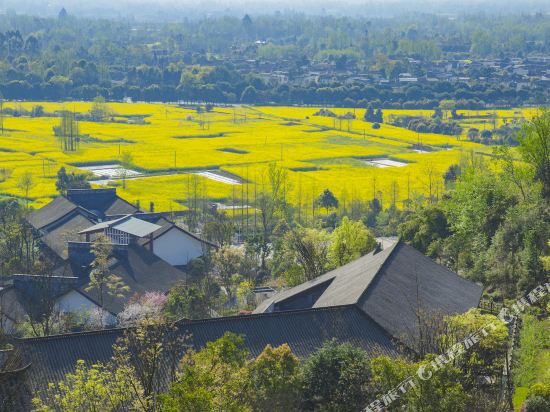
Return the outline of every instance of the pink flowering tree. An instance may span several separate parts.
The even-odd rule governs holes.
[[[163,311],[167,300],[167,296],[161,292],[147,292],[142,295],[136,296],[129,300],[122,311],[118,315],[118,322],[120,326],[131,326],[139,324],[145,321],[158,322],[163,320]]]

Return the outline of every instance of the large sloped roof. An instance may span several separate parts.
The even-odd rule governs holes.
[[[342,305],[356,305],[392,336],[406,343],[417,330],[417,314],[421,312],[446,315],[464,312],[471,308],[478,306],[483,287],[461,277],[433,261],[416,250],[402,242],[397,242],[378,253],[373,252],[315,279],[275,295],[258,306],[254,313],[270,312],[285,307],[285,302],[296,301],[309,292],[320,294],[313,303],[306,300],[298,301],[302,308],[309,307],[318,308]],[[319,289],[322,285],[325,289]]]
[[[41,229],[53,223],[62,218],[72,211],[78,208],[78,206],[63,196],[58,196],[48,204],[30,214],[27,219],[30,224],[36,229]]]
[[[67,198],[74,203],[98,215],[98,217],[109,216],[114,216],[131,214],[136,212],[140,209],[116,195],[116,189],[106,188],[108,189],[72,189],[67,192]]]
[[[67,242],[77,240],[79,231],[88,227],[95,223],[77,210],[70,213],[62,218],[57,220],[48,230],[48,231],[41,239],[48,247],[64,260],[68,259],[68,253]]]
[[[372,357],[381,354],[396,355],[398,350],[388,335],[377,325],[354,306],[335,307],[254,315],[235,316],[194,321],[182,321],[178,323],[178,334],[191,336],[191,344],[196,350],[204,347],[207,342],[214,341],[228,331],[244,336],[245,344],[253,357],[259,355],[266,345],[278,346],[287,343],[295,354],[301,357],[306,357],[322,346],[327,340],[334,339],[340,342],[348,342],[365,349]],[[57,382],[65,377],[66,373],[73,371],[77,360],[84,360],[89,364],[108,361],[113,353],[112,346],[123,333],[123,329],[113,329],[94,332],[88,332],[19,340],[18,344],[27,362],[31,364],[28,376],[34,392],[45,389],[49,382]]]
[[[368,286],[386,259],[397,244],[393,244],[392,246],[378,253],[372,252],[360,258],[320,276],[310,281],[305,282],[292,288],[277,294],[261,303],[254,312],[261,313],[266,311],[271,306],[302,294],[317,286],[330,282],[327,288],[312,307],[320,307],[353,304],[357,303],[360,297]]]
[[[475,283],[461,277],[443,266],[436,263],[415,249],[403,243],[399,243],[391,254],[358,303],[365,312],[393,336],[406,344],[418,334],[417,316],[425,317],[463,313],[470,309],[478,306],[482,294],[483,288]]]
[[[117,313],[122,310],[129,297],[135,294],[142,294],[149,291],[155,291],[166,292],[176,283],[185,281],[187,277],[186,273],[171,265],[155,255],[145,247],[134,244],[128,246],[126,256],[118,256],[112,260],[109,269],[111,273],[120,277],[124,283],[131,290],[125,296],[120,298],[108,296],[104,297],[104,305],[105,309],[112,313]],[[93,300],[97,302],[97,297],[95,291],[87,291],[84,284],[79,291]]]

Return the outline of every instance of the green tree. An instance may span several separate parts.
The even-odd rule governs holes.
[[[493,377],[500,376],[505,365],[505,355],[507,351],[508,339],[508,326],[492,314],[483,314],[477,309],[472,309],[463,314],[450,316],[445,319],[447,331],[440,337],[442,352],[446,351],[458,342],[490,325],[487,329],[487,336],[483,335],[482,339],[459,356],[455,357],[454,364],[461,372],[460,380],[466,390],[482,385],[479,380],[480,375]]]
[[[170,319],[177,320],[184,318],[185,319],[202,319],[210,317],[210,313],[208,309],[207,298],[202,290],[195,286],[187,286],[180,284],[172,287],[169,291],[165,307],[165,312]]]
[[[233,246],[225,246],[215,251],[212,255],[212,272],[220,281],[225,288],[229,300],[231,300],[232,294],[232,290],[235,285],[236,275],[240,275],[241,265],[244,257],[242,251]]]
[[[520,145],[519,150],[522,156],[523,160],[533,168],[535,181],[538,181],[542,185],[541,192],[544,199],[550,200],[550,111],[547,109],[542,109],[538,116],[534,117],[524,128],[519,138]]]
[[[309,357],[303,364],[301,381],[302,393],[302,405],[301,410],[308,411],[359,411],[364,407],[369,396],[368,389],[370,374],[370,365],[366,352],[349,344],[339,344],[334,339],[325,343],[322,348]]]
[[[266,411],[283,412],[297,410],[299,403],[300,396],[299,389],[299,367],[300,365],[299,360],[292,352],[290,348],[286,343],[276,348],[274,348],[268,345],[257,358],[248,365],[248,376],[250,396],[250,403],[253,410],[258,411]]]
[[[449,263],[456,270],[461,270],[478,280],[484,280],[485,274],[483,263],[483,255],[487,249],[497,229],[504,220],[508,209],[515,203],[515,199],[508,185],[503,184],[498,175],[482,167],[468,168],[463,172],[452,193],[441,204],[448,222],[452,233],[446,243],[446,249],[450,259]]]
[[[93,104],[89,112],[89,115],[92,121],[100,122],[104,122],[108,120],[112,113],[111,109],[106,102],[104,97],[98,95],[94,100]]]
[[[250,85],[245,88],[241,95],[240,101],[244,103],[250,103],[252,104],[257,103],[258,99],[258,92],[255,87]]]
[[[126,188],[126,179],[128,175],[130,169],[132,168],[133,164],[133,156],[131,152],[127,151],[123,151],[121,154],[119,164],[120,162],[120,167],[118,171],[119,176],[122,180],[122,184],[123,188]]]
[[[339,225],[333,232],[331,236],[331,244],[329,250],[329,257],[331,264],[335,267],[341,266],[352,261],[373,250],[376,246],[376,240],[367,228],[360,222],[354,222],[344,217]]]
[[[113,348],[114,353],[111,362],[115,370],[123,372],[122,377],[125,381],[137,409],[147,412],[153,412],[161,410],[159,406],[159,396],[165,385],[176,379],[177,363],[189,348],[187,343],[189,336],[183,335],[175,324],[167,323],[154,319],[149,318],[143,320],[137,327],[126,329],[122,337],[118,338]]]
[[[317,205],[323,208],[325,208],[327,215],[330,208],[338,208],[339,202],[337,198],[335,196],[329,189],[325,189],[322,194],[318,197],[316,201]]]
[[[95,292],[99,305],[98,309],[101,326],[104,324],[104,317],[103,310],[105,298],[108,297],[122,298],[129,288],[119,276],[110,273],[109,259],[112,253],[112,245],[110,239],[105,235],[99,235],[93,243],[91,249],[94,259],[91,264],[90,279],[89,283],[84,289]]]
[[[374,358],[371,363],[372,377],[370,384],[371,393],[379,399],[402,384],[404,380],[412,376],[414,380],[415,388],[405,387],[409,390],[404,394],[399,393],[399,397],[394,402],[392,406],[395,410],[403,409],[409,411],[436,412],[465,412],[472,410],[470,402],[471,398],[464,390],[460,382],[460,370],[449,364],[443,365],[439,368],[433,368],[434,355],[428,355],[425,359],[417,363],[410,363],[400,358],[396,359],[385,356]]]
[[[328,254],[330,243],[330,236],[326,231],[321,230],[298,227],[287,232],[282,239],[280,251],[276,255],[275,261],[280,262],[280,267],[279,272],[282,272],[287,281],[291,285],[295,285],[315,278],[325,273],[329,263]]]
[[[78,144],[80,140],[79,133],[79,125],[75,113],[67,110],[63,110],[61,114],[59,125],[53,128],[55,136],[57,136],[60,143],[62,150],[66,152],[75,152],[78,148]]]
[[[230,244],[235,230],[235,225],[230,218],[223,213],[216,211],[214,211],[208,215],[202,231],[203,236],[210,241],[220,246],[225,246]]]
[[[412,214],[399,226],[398,231],[400,238],[425,254],[431,257],[436,257],[440,253],[444,241],[450,234],[446,217],[442,209],[436,206],[427,206]]]
[[[249,398],[247,384],[248,374],[246,363],[249,353],[244,347],[244,338],[227,331],[222,337],[213,342],[208,342],[202,351],[187,354],[181,362],[179,377],[170,387],[169,391],[160,397],[162,410],[169,412],[183,411],[196,412],[222,411],[233,412],[252,411],[247,405]]]
[[[479,130],[476,128],[469,128],[468,133],[467,131],[467,136],[470,141],[473,141],[479,137]]]
[[[3,135],[4,135],[4,97],[0,92],[0,134]]]
[[[133,391],[129,381],[132,377],[127,376],[128,371],[111,367],[111,365],[99,364],[87,366],[83,360],[78,360],[74,373],[68,373],[63,380],[55,384],[50,383],[46,392],[40,397],[33,398],[33,410],[41,412],[76,412],[101,411],[112,412],[126,410],[135,410]]]
[[[58,192],[62,194],[66,194],[67,190],[72,189],[87,189],[92,188],[90,184],[87,180],[86,174],[72,172],[67,174],[65,167],[61,167],[57,173],[56,188]]]
[[[28,209],[29,203],[29,193],[31,189],[35,184],[32,173],[28,171],[21,174],[17,180],[17,187],[24,192],[25,200],[27,209]]]

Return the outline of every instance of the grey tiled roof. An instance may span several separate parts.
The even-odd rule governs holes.
[[[182,321],[178,323],[178,333],[191,336],[191,344],[196,350],[204,347],[206,343],[215,340],[228,331],[244,336],[245,344],[252,356],[256,356],[269,344],[276,347],[286,342],[297,356],[306,357],[322,346],[327,340],[334,339],[340,342],[348,342],[365,349],[372,356],[383,354],[394,356],[399,352],[386,333],[355,306],[342,306],[327,308],[218,318],[195,321]],[[20,340],[17,344],[30,366],[29,379],[34,392],[43,390],[49,382],[57,382],[64,378],[65,374],[72,371],[77,360],[84,360],[89,364],[107,361],[112,355],[112,346],[123,333],[122,328],[93,332],[88,332]]]
[[[311,307],[316,308],[355,304],[392,336],[406,344],[414,336],[418,328],[416,317],[418,313],[449,314],[461,313],[478,306],[483,288],[475,283],[461,277],[402,242],[396,242],[391,246],[377,253],[371,253],[310,281],[275,295],[258,306],[254,313],[268,312],[290,306],[286,302],[294,301],[301,308]],[[310,292],[315,300],[311,303],[307,299],[297,300]],[[325,290],[319,289],[321,285],[325,286]]]
[[[133,244],[128,246],[127,252],[127,256],[120,256],[113,259],[109,268],[110,272],[120,277],[124,283],[131,290],[124,297],[118,298],[106,296],[104,300],[104,305],[105,309],[112,313],[118,313],[123,309],[124,305],[133,294],[142,294],[149,291],[155,291],[166,292],[173,286],[179,282],[183,282],[187,279],[187,274],[179,269],[174,267],[155,255],[145,247]],[[93,291],[86,291],[83,285],[78,291],[90,297],[93,301],[97,301],[97,294]]]
[[[30,214],[27,219],[32,226],[36,229],[41,229],[50,224],[60,219],[78,207],[78,206],[63,196],[58,196],[51,202]]]
[[[368,286],[385,260],[393,250],[396,244],[376,254],[372,252],[360,258],[309,281],[275,295],[258,306],[253,313],[263,313],[270,305],[282,302],[288,299],[308,291],[308,290],[329,281],[331,283],[315,303],[313,307],[320,307],[351,304],[355,304]]]
[[[68,259],[67,242],[70,241],[79,240],[78,232],[88,227],[94,223],[92,220],[88,219],[85,215],[80,213],[77,210],[62,218],[52,224],[48,231],[41,239],[44,244],[45,244],[60,257],[64,260]]]
[[[399,243],[365,293],[361,298],[358,304],[367,314],[393,336],[406,343],[416,335],[418,330],[417,319],[417,314],[423,317],[442,314],[447,315],[465,312],[470,309],[478,306],[484,288],[460,276],[431,260],[415,249],[403,243]]]
[[[75,189],[67,191],[67,198],[76,204],[98,215],[98,217],[132,214],[138,211],[137,207],[117,196],[116,189],[107,188],[105,189]]]

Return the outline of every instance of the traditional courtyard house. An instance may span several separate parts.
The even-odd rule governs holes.
[[[160,213],[145,213],[117,196],[115,189],[69,190],[66,195],[60,196],[47,205],[31,214],[28,220],[38,234],[47,254],[51,256],[56,265],[50,273],[39,276],[16,274],[0,289],[0,321],[6,324],[6,330],[12,329],[14,324],[45,310],[42,306],[47,305],[47,310],[61,312],[93,311],[101,315],[106,323],[113,323],[129,298],[150,291],[166,292],[175,284],[186,280],[185,265],[191,260],[204,254],[207,248],[216,247],[167,219]],[[112,254],[109,260],[109,272],[119,277],[130,290],[122,297],[102,296],[103,305],[99,304],[98,292],[88,288],[91,265],[94,258],[92,251],[93,242],[100,234],[106,236],[112,246]]]

